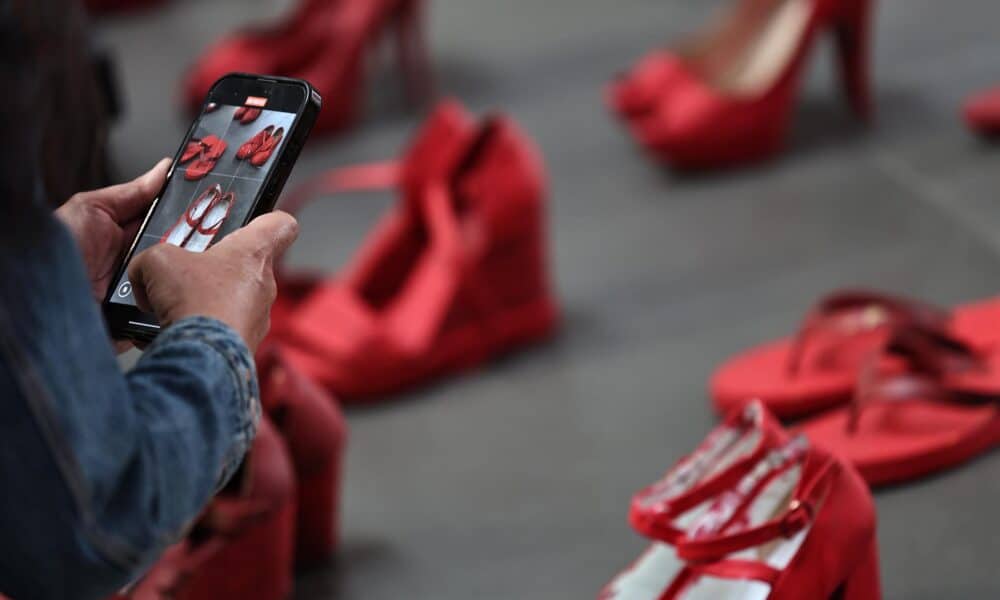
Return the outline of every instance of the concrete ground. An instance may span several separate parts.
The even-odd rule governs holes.
[[[787,157],[761,168],[711,175],[677,176],[642,157],[601,105],[604,81],[648,49],[698,27],[719,0],[435,0],[430,29],[441,92],[459,97],[476,110],[500,109],[512,115],[539,141],[551,176],[552,255],[565,317],[563,333],[552,343],[375,409],[351,411],[342,551],[330,566],[301,574],[295,598],[589,598],[645,546],[624,521],[630,495],[694,446],[714,423],[704,388],[713,366],[747,345],[788,332],[818,293],[847,284],[873,285],[947,304],[993,295],[1000,286],[1000,148],[976,140],[965,131],[956,112],[966,94],[1000,80],[1000,5],[992,0],[884,0],[879,8],[875,59],[880,119],[870,132],[855,124],[834,85],[830,47],[825,43],[815,52]],[[911,600],[1000,597],[1000,526],[994,512],[1000,501],[1000,452],[938,477],[877,494],[885,597]],[[149,13],[100,21],[98,37],[117,52],[129,112],[113,134],[113,152],[122,177],[136,174],[175,149],[188,122],[176,105],[181,72],[214,37],[239,25],[276,17],[291,0],[177,0]],[[313,140],[294,172],[293,183],[322,169],[395,155],[421,117],[401,105],[394,78],[384,73],[373,78],[372,108],[361,127],[341,138]],[[336,270],[389,200],[385,198],[323,203],[308,210],[291,262]]]

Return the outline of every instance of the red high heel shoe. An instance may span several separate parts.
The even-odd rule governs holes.
[[[462,149],[476,131],[471,118],[457,102],[441,102],[417,134],[399,163],[391,162],[335,170],[300,187],[285,197],[282,208],[288,212],[296,214],[319,193],[341,193],[378,191],[400,186],[402,197],[414,200],[424,184],[436,177],[441,177],[452,160],[451,156]],[[270,331],[273,337],[279,337],[300,306],[323,283],[323,276],[313,273],[291,273],[279,262],[276,266],[278,295],[272,307]],[[410,210],[399,210],[396,219],[385,221],[381,231],[373,234],[372,239],[382,240],[369,244],[369,258],[359,258],[358,263],[369,262],[373,271],[380,264],[390,264],[392,254],[402,256],[410,252],[411,241],[407,217]]]
[[[507,118],[494,118],[480,127],[473,139],[459,144],[449,152],[429,153],[424,160],[440,161],[436,176],[415,185],[403,179],[404,201],[380,224],[341,279],[323,284],[297,307],[278,337],[291,360],[300,370],[344,399],[370,398],[408,387],[438,376],[477,365],[501,353],[548,336],[556,326],[557,310],[548,283],[542,165],[532,145]],[[353,175],[350,170],[323,177],[319,183],[337,183]]]
[[[741,0],[735,12],[722,26],[675,54],[676,61],[664,62],[668,76],[642,77],[654,81],[645,87],[654,87],[658,80],[669,79],[669,85],[660,82],[659,100],[654,107],[631,119],[630,128],[639,141],[669,164],[682,168],[708,168],[764,159],[777,153],[783,148],[804,62],[819,33],[830,31],[836,34],[845,89],[851,106],[858,115],[867,121],[873,113],[869,84],[869,24],[872,0]]]
[[[173,226],[165,232],[159,243],[167,243],[177,246],[184,246],[193,232],[197,229],[208,209],[217,203],[223,194],[220,184],[215,184],[204,190],[188,207]]]
[[[314,60],[301,66],[293,75],[311,82],[324,98],[324,106],[314,127],[315,131],[336,132],[356,122],[364,85],[364,55],[390,27],[395,28],[398,58],[408,95],[413,102],[423,101],[428,93],[430,76],[421,27],[425,0],[373,0],[368,2],[341,2],[325,17],[333,23],[334,34],[326,37]]]
[[[652,548],[601,591],[601,600],[716,600],[721,597],[736,600],[799,600],[804,599],[877,600],[881,597],[874,506],[866,485],[850,467],[823,451],[810,447],[803,437],[797,437],[769,454],[729,490],[715,498],[676,545],[676,557],[681,569],[666,568],[661,549]]]
[[[635,494],[630,505],[629,522],[635,530],[646,537],[673,545],[683,536],[687,527],[703,513],[707,501],[728,490],[771,452],[788,441],[788,436],[770,413],[756,400],[739,409],[732,411],[723,423],[711,432],[693,453],[683,458],[658,481]]]
[[[269,125],[250,138],[250,139],[241,145],[237,151],[236,156],[237,160],[243,160],[253,155],[261,149],[265,142],[274,130],[274,125]]]
[[[972,95],[966,102],[963,109],[963,115],[968,126],[974,132],[987,136],[1000,136],[1000,86]]]
[[[289,449],[298,485],[296,540],[295,558],[298,565],[313,565],[327,560],[336,548],[338,538],[342,473],[347,436],[347,426],[336,400],[295,370],[284,358],[279,347],[270,344],[258,353],[258,371],[261,383],[261,399],[265,412],[274,423]]]
[[[282,126],[266,137],[266,138],[254,153],[250,159],[250,164],[258,168],[264,165],[269,159],[282,140],[284,133],[284,129]]]
[[[244,600],[283,600],[291,594],[296,498],[295,481],[287,450],[267,419],[261,422],[259,432],[245,464],[243,477],[234,479],[212,502],[186,538],[166,552],[147,574],[126,596],[135,600],[215,600],[233,598]]]
[[[184,86],[189,106],[196,111],[212,84],[220,77],[232,71],[252,72],[299,77],[311,82],[324,98],[324,107],[314,128],[316,132],[332,132],[342,129],[356,121],[364,80],[364,59],[366,54],[387,31],[395,28],[399,61],[411,99],[424,100],[429,88],[429,71],[421,28],[423,0],[371,0],[364,2],[347,2],[335,0],[313,0],[304,3],[290,20],[272,29],[251,31],[229,37],[209,50],[192,70]]]

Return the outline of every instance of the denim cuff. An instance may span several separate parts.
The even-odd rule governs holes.
[[[233,402],[233,441],[229,454],[225,457],[218,485],[220,489],[238,468],[256,436],[262,412],[255,364],[250,351],[240,336],[231,328],[217,319],[201,316],[193,316],[175,322],[165,329],[146,350],[146,354],[155,353],[157,347],[177,342],[196,342],[204,344],[219,354],[229,367],[234,392],[231,398]]]

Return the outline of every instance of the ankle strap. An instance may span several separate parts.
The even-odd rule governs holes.
[[[830,471],[834,463],[830,458],[818,468],[805,480],[801,480],[793,500],[789,503],[786,511],[780,516],[755,527],[739,530],[733,533],[720,535],[688,537],[682,539],[677,545],[677,556],[683,560],[694,563],[718,561],[733,553],[760,546],[776,539],[788,539],[805,529],[813,522],[817,508],[828,493]],[[794,464],[801,465],[804,471],[808,468],[804,459]]]

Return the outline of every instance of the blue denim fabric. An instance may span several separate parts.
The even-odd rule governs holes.
[[[48,214],[32,236],[0,238],[0,469],[4,489],[0,494],[0,592],[18,599],[104,598],[142,573],[168,544],[176,541],[211,496],[235,469],[254,437],[260,412],[256,375],[249,350],[233,331],[215,319],[188,318],[165,329],[129,373],[122,374],[89,287],[78,251],[68,231]]]

